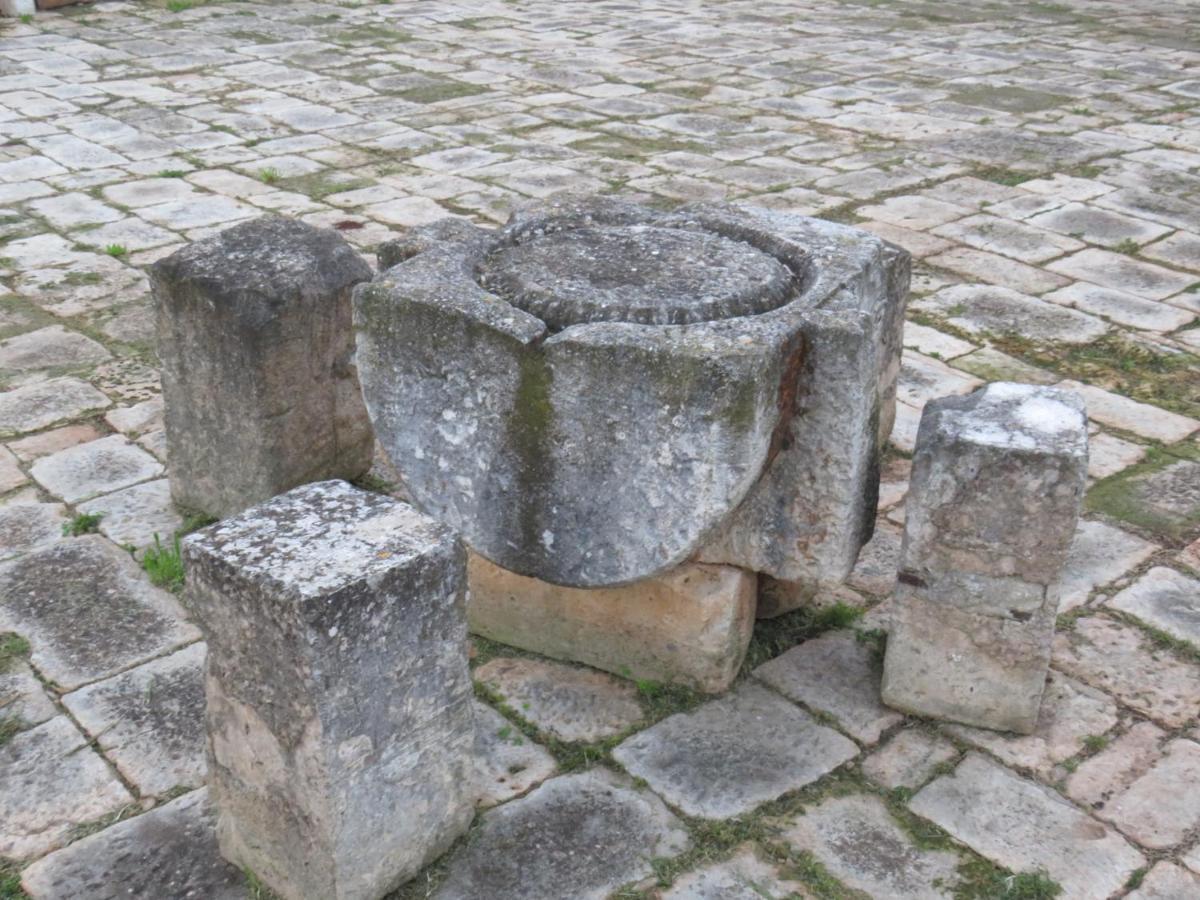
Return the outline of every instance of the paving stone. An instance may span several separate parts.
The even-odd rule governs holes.
[[[1200,808],[1195,801],[1200,785],[1200,745],[1190,740],[1178,739],[1166,744],[1164,755],[1122,793],[1106,804],[1103,815],[1139,844],[1153,850],[1165,850],[1180,844],[1200,823]]]
[[[921,196],[903,196],[886,199],[882,204],[860,208],[857,212],[861,216],[882,221],[894,225],[919,231],[934,227],[969,215],[971,210],[965,207]]]
[[[1163,567],[1154,567],[1142,575],[1138,580],[1109,600],[1107,605],[1132,615],[1149,625],[1182,640],[1200,646],[1200,581],[1190,578],[1175,570]]]
[[[1160,300],[1187,289],[1195,282],[1194,277],[1153,264],[1136,260],[1127,256],[1097,249],[1087,249],[1060,260],[1049,263],[1046,267],[1052,271],[1097,284],[1101,286],[1134,294],[1144,298]]]
[[[915,350],[922,354],[942,360],[949,360],[971,352],[976,349],[974,345],[928,327],[912,322],[906,322],[903,336],[904,346]]]
[[[1094,589],[1112,582],[1150,557],[1159,549],[1155,544],[1100,521],[1092,520],[1081,520],[1077,527],[1060,583],[1059,613],[1067,612],[1085,603]]]
[[[36,727],[18,734],[0,748],[0,856],[19,859],[40,855],[61,846],[75,826],[98,818],[131,802],[133,798],[112,774],[99,755],[87,746],[87,740],[65,716],[57,716]]]
[[[1160,535],[1166,540],[1186,539],[1200,527],[1200,462],[1189,459],[1174,459],[1167,457],[1154,465],[1103,487],[1103,499],[1093,496],[1093,501],[1100,509],[1111,509],[1114,516],[1127,519],[1148,530]]]
[[[176,787],[198,787],[204,783],[205,772],[203,716],[204,698],[203,673],[205,650],[203,643],[198,643],[63,696],[62,702],[88,734],[97,740],[101,750],[113,761],[120,773],[144,795],[160,795]]]
[[[906,350],[903,354],[901,371],[897,389],[898,400],[920,409],[929,400],[954,394],[968,393],[983,384],[978,379],[952,368],[937,360]]]
[[[105,414],[105,420],[114,428],[124,434],[132,436],[163,427],[163,402],[161,396],[126,407],[114,408]]]
[[[486,704],[475,701],[476,743],[478,757],[479,807],[490,807],[519,796],[555,774],[557,766],[553,757],[543,748],[526,737],[510,722]]]
[[[489,661],[475,670],[474,679],[502,697],[507,705],[541,730],[562,740],[592,742],[624,732],[641,721],[643,714],[633,685],[608,674],[558,663],[530,659],[502,657]]]
[[[1082,249],[1085,245],[1080,241],[1025,224],[991,215],[973,215],[933,229],[933,233],[983,250],[1019,260],[1026,263],[1040,263],[1067,253]]]
[[[895,584],[899,566],[902,537],[902,530],[890,522],[878,522],[873,536],[860,553],[855,567],[846,581],[853,588],[880,596],[890,594]]]
[[[1043,869],[1063,887],[1063,900],[1085,900],[1112,895],[1146,860],[1116,832],[1089,817],[1047,787],[1025,779],[973,752],[950,774],[934,781],[913,797],[910,808],[993,862],[1019,872]]]
[[[1177,557],[1178,561],[1185,566],[1200,574],[1200,539],[1197,539],[1181,551]]]
[[[19,373],[42,369],[75,368],[97,363],[108,359],[111,355],[103,346],[77,332],[69,331],[60,325],[54,325],[22,334],[0,342],[0,371]]]
[[[1127,900],[1189,900],[1200,895],[1200,876],[1170,862],[1163,861],[1157,863],[1142,880],[1137,889],[1126,895]]]
[[[11,558],[16,555],[48,547],[63,540],[62,527],[66,521],[65,508],[59,504],[31,502],[19,502],[0,506],[0,560]]]
[[[945,739],[919,728],[908,728],[897,733],[887,740],[883,745],[864,760],[862,767],[864,774],[873,781],[889,789],[900,787],[915,789],[924,784],[941,765],[955,758],[958,754],[957,748]]]
[[[121,546],[131,546],[141,549],[154,545],[156,535],[164,546],[169,546],[173,536],[185,523],[172,502],[168,480],[164,478],[140,484],[111,493],[79,505],[78,512],[85,514],[98,514],[102,516],[98,526],[101,532]]]
[[[65,691],[153,658],[199,637],[198,629],[183,621],[183,611],[171,595],[151,585],[131,556],[100,536],[79,537],[0,565],[0,628],[19,633],[32,644],[31,662],[41,674]]]
[[[1068,778],[1065,785],[1067,796],[1086,808],[1101,812],[1113,797],[1125,791],[1134,781],[1142,776],[1162,755],[1161,746],[1167,734],[1151,722],[1143,721],[1137,723],[1097,753],[1082,762]]]
[[[926,259],[929,264],[957,273],[973,281],[980,281],[1028,294],[1038,294],[1064,286],[1070,282],[1068,278],[1047,271],[1043,268],[1031,266],[999,255],[964,247],[956,247]]]
[[[90,423],[64,426],[12,441],[8,444],[8,448],[23,462],[30,462],[42,456],[48,455],[71,446],[101,437],[105,434]]]
[[[5,493],[25,483],[27,479],[20,468],[16,457],[6,448],[0,447],[0,493]]]
[[[1181,860],[1188,868],[1195,873],[1200,874],[1200,845],[1197,845],[1184,855]]]
[[[687,815],[718,819],[741,815],[770,800],[810,783],[858,755],[854,744],[776,694],[754,684],[744,684],[725,697],[707,703],[690,712],[676,714],[626,739],[613,752],[613,757],[633,775],[644,779],[656,793]]]
[[[1116,703],[1105,694],[1059,673],[1050,672],[1035,730],[1029,735],[1015,736],[982,729],[951,725],[945,728],[950,734],[973,746],[987,751],[1004,763],[1048,779],[1054,774],[1056,765],[1080,752],[1085,747],[1085,738],[1103,735],[1118,723]]]
[[[870,644],[857,639],[855,632],[843,630],[827,634],[799,645],[754,670],[755,676],[782,694],[812,709],[832,716],[843,729],[858,741],[867,744],[877,743],[884,731],[902,721],[903,715],[884,707],[879,696],[879,663]]]
[[[112,403],[108,397],[86,382],[75,378],[58,378],[34,383],[0,393],[0,437],[15,435],[47,427],[61,421],[104,409]]]
[[[1055,638],[1054,665],[1071,675],[1115,696],[1117,700],[1168,727],[1179,728],[1200,712],[1200,668],[1182,662],[1165,649],[1157,648],[1134,626],[1112,621],[1102,616],[1091,616],[1077,620],[1073,628],[1060,632]]]
[[[602,900],[622,885],[652,875],[651,859],[675,857],[687,849],[690,842],[684,828],[658,798],[648,791],[634,789],[626,779],[600,768],[551,779],[525,797],[488,811],[466,845],[448,858],[446,879],[433,895],[436,900],[473,900],[482,896],[494,900],[560,900],[567,884],[572,897],[581,900]]]
[[[914,845],[911,837],[894,820],[881,799],[874,795],[853,795],[827,799],[795,819],[782,835],[797,851],[811,852],[833,876],[852,889],[862,891],[872,897],[901,897],[913,900],[941,900],[952,896],[960,860],[956,853],[946,850],[923,850]]]
[[[1200,272],[1200,235],[1179,231],[1160,241],[1143,247],[1140,252],[1141,256],[1167,263],[1171,265]]]
[[[892,432],[888,439],[889,443],[894,447],[905,453],[911,453],[915,447],[916,435],[918,430],[921,411],[915,407],[902,402],[897,402]],[[862,553],[866,547],[860,553],[860,560]]]
[[[0,668],[0,725],[15,720],[20,728],[28,728],[46,721],[58,714],[58,710],[29,666],[22,660],[10,660],[5,668]]]
[[[759,858],[752,846],[745,846],[727,860],[712,864],[678,877],[670,888],[661,894],[661,900],[804,900],[812,896],[803,884],[783,877],[777,868]]]
[[[1011,381],[1030,384],[1049,385],[1060,380],[1057,375],[1046,370],[1033,366],[990,347],[983,347],[968,354],[954,359],[952,365],[985,381]]]
[[[92,900],[123,900],[128,897],[199,898],[206,900],[244,900],[248,889],[242,872],[220,857],[215,836],[215,815],[205,788],[186,794],[146,813],[118,823],[39,860],[22,873],[22,886],[36,900],[71,900],[85,896]]]
[[[117,490],[162,475],[163,467],[154,458],[119,434],[74,446],[37,460],[31,467],[30,471],[36,481],[51,493],[71,504]]]
[[[1135,295],[1081,282],[1077,282],[1046,295],[1046,299],[1090,313],[1133,328],[1163,332],[1172,331],[1189,323],[1195,318],[1195,314],[1167,304],[1141,298]]]
[[[1080,237],[1088,242],[1112,248],[1128,240],[1143,244],[1167,233],[1171,230],[1165,226],[1080,203],[1067,203],[1061,207],[1032,217],[1030,223],[1062,234]]]
[[[1089,460],[1088,473],[1090,478],[1101,479],[1106,478],[1141,461],[1146,455],[1146,447],[1103,432],[1089,436]]]
[[[1108,326],[1093,316],[1049,303],[1004,287],[979,285],[959,285],[942,290],[931,296],[914,300],[911,305],[912,310],[945,318],[948,323],[971,334],[1016,335],[1041,343],[1087,344],[1108,332]]]
[[[32,201],[28,208],[58,229],[71,229],[86,225],[114,221],[124,216],[121,212],[84,193],[72,192]]]

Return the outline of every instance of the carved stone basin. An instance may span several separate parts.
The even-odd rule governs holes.
[[[354,291],[358,366],[366,403],[378,436],[420,509],[461,531],[473,549],[505,568],[560,584],[586,587],[626,583],[656,574],[690,558],[735,564],[794,581],[840,580],[849,570],[873,523],[880,439],[890,428],[908,272],[907,254],[862,231],[814,219],[728,205],[689,207],[666,213],[608,198],[540,205],[517,213],[500,231],[479,230],[456,219],[434,224],[381,249],[382,274]]]

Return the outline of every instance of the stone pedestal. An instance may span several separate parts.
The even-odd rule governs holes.
[[[562,587],[507,571],[472,553],[468,566],[470,590],[468,609],[471,631],[484,637],[560,659],[580,662],[629,678],[684,685],[713,694],[729,688],[742,662],[755,624],[755,573],[725,566],[686,564],[665,574],[622,587],[590,589]]]
[[[1058,601],[1058,582],[1075,529],[1086,480],[1087,426],[1082,399],[1070,391],[1008,383],[994,383],[967,396],[939,399],[926,405],[919,430],[906,509],[905,535],[881,690],[884,702],[903,711],[990,728],[1028,733],[1034,730],[1047,674]]]
[[[463,550],[451,531],[392,499],[332,481],[303,486],[186,539],[187,603],[201,622],[209,642],[206,675],[209,782],[219,814],[218,836],[223,856],[255,873],[285,900],[378,900],[441,853],[468,827],[473,815],[473,694],[467,664]]]
[[[300,484],[328,478],[357,478],[370,468],[374,440],[354,369],[350,300],[351,287],[371,277],[370,267],[336,232],[281,218],[267,217],[236,226],[189,246],[152,265],[150,274],[156,305],[172,495],[177,504],[218,518],[232,514]]]

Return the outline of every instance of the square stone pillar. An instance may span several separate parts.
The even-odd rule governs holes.
[[[1027,733],[1035,728],[1048,668],[1058,603],[1058,583],[1075,530],[1086,481],[1087,421],[1081,397],[1055,388],[995,382],[967,396],[934,400],[925,407],[918,434],[906,510],[904,542],[884,667],[882,697],[886,704],[907,712],[989,728]]]
[[[439,855],[469,826],[473,816],[473,691],[468,671],[464,552],[454,533],[403,504],[335,480],[303,486],[189,537],[184,543],[188,605],[200,621],[208,641],[206,677],[209,782],[219,814],[218,837],[223,856],[254,872],[285,900],[378,900]]]
[[[156,306],[172,496],[179,505],[215,517],[227,516],[303,483],[332,478],[354,479],[369,470],[373,454],[373,435],[355,371],[350,299],[353,286],[372,277],[369,265],[334,231],[279,217],[265,217],[244,223],[192,244],[155,263],[149,270]]]

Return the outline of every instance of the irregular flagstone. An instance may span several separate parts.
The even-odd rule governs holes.
[[[62,528],[66,520],[65,509],[61,504],[28,502],[8,503],[0,508],[0,561],[16,555],[48,547],[63,540]]]
[[[37,861],[22,873],[22,887],[36,900],[73,900],[87,896],[88,900],[124,900],[129,897],[198,898],[205,900],[244,900],[248,892],[243,872],[220,857],[215,836],[215,815],[206,789],[196,790],[132,819],[122,821]]]
[[[927,401],[949,395],[967,393],[982,385],[981,381],[932,358],[906,350],[903,355],[901,372],[898,387],[898,397],[902,402],[918,408],[922,407]]]
[[[104,436],[104,433],[91,424],[77,424],[64,426],[9,442],[8,447],[22,461],[29,462],[60,450]]]
[[[1146,447],[1108,434],[1103,431],[1089,436],[1089,477],[1099,479],[1109,477],[1142,460],[1146,454]]]
[[[957,854],[944,850],[922,850],[914,845],[911,837],[896,823],[879,797],[872,795],[852,795],[827,799],[795,819],[783,832],[783,838],[797,850],[812,852],[828,871],[849,887],[875,897],[901,897],[913,900],[943,900],[952,896],[960,859]]]
[[[1165,746],[1164,755],[1122,793],[1106,804],[1101,815],[1112,822],[1124,833],[1143,846],[1153,850],[1165,850],[1180,844],[1200,825],[1200,805],[1195,801],[1200,794],[1200,743],[1178,738]]]
[[[1200,646],[1200,580],[1188,577],[1177,571],[1163,567],[1154,567],[1142,575],[1137,581],[1108,601],[1108,606],[1129,613],[1147,624],[1166,632],[1174,637]]]
[[[26,477],[20,469],[16,457],[7,449],[0,446],[0,493],[5,493],[25,483]]]
[[[854,631],[838,631],[804,642],[754,670],[755,676],[784,695],[810,708],[832,716],[845,731],[862,743],[875,744],[884,731],[902,721],[904,716],[883,706],[879,696],[880,661],[876,659],[872,645],[858,640]]]
[[[118,771],[144,795],[160,795],[176,787],[196,787],[204,784],[205,772],[203,717],[204,703],[203,668],[206,647],[200,642],[176,652],[62,696],[62,703],[117,767]]]
[[[14,719],[20,728],[31,727],[46,721],[58,714],[58,710],[31,669],[23,660],[9,661],[7,668],[0,668],[0,726]]]
[[[987,859],[1015,871],[1044,870],[1063,887],[1063,900],[1087,900],[1108,896],[1124,885],[1131,874],[1146,863],[1144,857],[1116,832],[1089,817],[1049,788],[1025,779],[973,752],[949,775],[941,777],[922,789],[909,804],[913,812],[930,820]]]
[[[949,733],[978,748],[986,750],[1006,764],[1049,778],[1053,773],[1056,765],[1081,751],[1086,737],[1103,735],[1118,723],[1116,703],[1105,694],[1061,674],[1052,672],[1046,686],[1035,730],[1030,735],[1014,736],[983,729],[952,725],[946,728]]]
[[[1082,310],[1091,314],[1105,317],[1116,323],[1135,328],[1159,331],[1172,331],[1189,323],[1196,317],[1193,313],[1164,303],[1144,299],[1132,294],[1100,287],[1083,282],[1078,282],[1046,295],[1046,299]]]
[[[1049,303],[1005,287],[981,285],[957,285],[911,302],[914,311],[942,317],[949,323],[971,334],[1016,335],[1041,343],[1087,344],[1108,332],[1108,326],[1101,320],[1082,312]]]
[[[1062,234],[1079,236],[1090,243],[1113,247],[1129,240],[1144,243],[1169,232],[1169,227],[1080,203],[1068,203],[1053,210],[1033,216],[1029,221],[1033,224]]]
[[[752,846],[746,846],[727,860],[713,864],[678,877],[670,888],[661,894],[661,900],[804,900],[812,896],[802,883],[784,878],[774,866],[759,859]]]
[[[674,857],[688,849],[690,841],[680,821],[650,792],[633,788],[628,780],[601,768],[585,772],[551,779],[526,796],[487,812],[465,846],[448,858],[445,880],[433,895],[436,900],[561,900],[565,889],[577,900],[602,900],[622,885],[652,875],[651,859]]]
[[[112,436],[71,447],[37,460],[31,467],[30,471],[35,480],[51,493],[69,503],[73,503],[135,484],[163,474],[163,466],[146,452],[119,435]]]
[[[1151,722],[1144,721],[1136,724],[1097,754],[1086,759],[1066,781],[1066,792],[1073,800],[1090,809],[1102,810],[1115,795],[1122,792],[1145,773],[1161,756],[1160,746],[1167,734]]]
[[[1029,364],[1003,353],[991,347],[984,347],[953,360],[953,367],[961,369],[987,381],[1012,381],[1033,384],[1052,384],[1059,380],[1056,374]]]
[[[1085,603],[1094,589],[1112,582],[1150,557],[1159,549],[1155,544],[1098,520],[1081,520],[1078,524],[1059,586],[1060,593],[1059,612],[1066,612]]]
[[[31,662],[41,674],[65,691],[153,658],[200,637],[199,630],[184,621],[183,611],[172,595],[151,585],[132,557],[102,537],[89,534],[19,558],[0,566],[0,629],[16,631],[28,640],[32,647]]]
[[[0,394],[0,438],[47,427],[61,421],[104,409],[112,403],[108,397],[87,382],[74,378],[66,377],[25,385]]]
[[[643,714],[633,685],[607,674],[564,664],[530,659],[501,657],[490,661],[474,670],[474,679],[501,696],[510,707],[541,730],[562,740],[592,742],[624,732],[642,720]]]
[[[132,486],[78,505],[79,513],[102,515],[98,526],[101,532],[121,546],[133,546],[139,549],[152,545],[157,535],[163,545],[169,545],[173,535],[184,525],[184,519],[173,504],[168,480],[164,478]]]
[[[862,765],[864,774],[877,783],[889,789],[900,787],[915,789],[924,784],[940,766],[956,758],[959,752],[955,746],[945,739],[919,728],[908,728],[897,733],[872,754],[865,759]]]
[[[1057,634],[1054,648],[1054,666],[1113,695],[1122,703],[1169,727],[1180,727],[1200,713],[1200,668],[1181,661],[1169,651],[1155,646],[1134,626],[1116,622],[1102,616],[1089,616],[1076,621],[1073,627]]]
[[[553,757],[543,748],[526,737],[510,722],[486,704],[476,701],[474,705],[476,728],[477,774],[479,806],[490,807],[520,795],[555,774],[557,766]]]
[[[953,239],[976,248],[1016,259],[1026,263],[1040,263],[1066,253],[1082,249],[1085,245],[1080,241],[1022,223],[992,215],[974,215],[933,229],[934,234]]]
[[[1127,292],[1150,299],[1161,300],[1188,288],[1196,282],[1194,276],[1100,249],[1090,248],[1048,264],[1047,268],[1053,271],[1110,288]]]
[[[69,331],[60,325],[54,325],[22,334],[0,342],[0,372],[19,373],[42,369],[72,369],[95,364],[109,359],[111,355],[101,344],[77,332]]]
[[[736,677],[752,634],[755,612],[755,575],[740,568],[689,563],[655,577],[617,588],[582,589],[565,587],[512,573],[471,552],[468,558],[469,601],[468,614],[471,631],[491,639],[555,658],[579,662],[627,677],[689,686],[711,693],[723,692]]]
[[[632,774],[645,780],[655,792],[688,815],[717,820],[747,813],[759,805],[812,782],[858,755],[855,744],[772,692],[754,684],[744,684],[725,697],[707,703],[690,712],[676,714],[628,738],[613,751],[613,758]]]
[[[1163,861],[1157,863],[1143,879],[1137,889],[1126,895],[1127,900],[1187,900],[1200,896],[1200,876],[1170,862]]]
[[[18,859],[40,855],[61,845],[75,826],[93,820],[132,802],[132,796],[112,774],[99,755],[87,746],[88,741],[65,716],[56,716],[41,725],[18,734],[0,748],[0,856]]]

